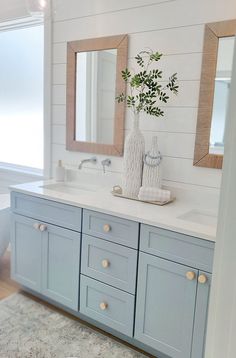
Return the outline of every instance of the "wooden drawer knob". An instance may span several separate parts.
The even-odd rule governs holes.
[[[108,268],[110,264],[109,260],[105,259],[101,261],[103,262],[101,263],[103,268]]]
[[[40,228],[40,224],[36,222],[36,223],[33,224],[34,229],[39,230]]]
[[[41,224],[39,228],[40,231],[43,232],[47,230],[47,226],[45,224]]]
[[[207,278],[206,275],[202,274],[200,276],[199,274],[198,281],[200,284],[205,284],[207,282]]]
[[[191,281],[195,279],[196,275],[195,272],[191,271],[188,271],[186,274],[186,278]]]
[[[107,232],[111,231],[111,226],[108,224],[104,224],[103,228],[104,232],[109,233]]]
[[[99,306],[100,306],[100,309],[104,311],[105,310],[107,309],[108,305],[106,302],[101,302]]]

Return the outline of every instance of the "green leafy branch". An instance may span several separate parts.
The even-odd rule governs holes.
[[[164,115],[163,111],[160,107],[160,103],[168,103],[170,93],[177,95],[179,87],[177,81],[177,73],[174,73],[169,79],[168,83],[164,85],[162,80],[163,72],[157,69],[150,69],[150,66],[155,62],[160,61],[163,55],[160,53],[151,51],[142,51],[136,55],[135,59],[140,68],[140,72],[136,73],[132,73],[128,68],[124,69],[121,73],[124,80],[129,88],[130,92],[127,96],[124,92],[120,94],[115,99],[120,103],[125,102],[128,107],[132,109],[135,114],[143,111],[150,115],[158,117]]]

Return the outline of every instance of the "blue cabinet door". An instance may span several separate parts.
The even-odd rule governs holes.
[[[12,253],[11,268],[11,274],[12,278],[21,284],[40,293],[41,289],[41,256],[42,252],[41,243],[42,245],[41,237],[41,233],[38,229],[38,222],[32,219],[17,215],[12,215],[11,236]]]
[[[45,224],[42,236],[43,243],[42,260],[42,294],[74,310],[78,310],[79,284],[80,247],[81,234],[70,230],[51,225]]]
[[[136,311],[135,338],[162,353],[173,358],[191,358],[192,339],[194,322],[195,305],[197,286],[197,279],[198,271],[186,266],[172,262],[144,253],[140,253],[139,260],[138,282]],[[188,272],[192,273],[192,280],[187,279],[186,275]]]
[[[205,272],[199,271],[199,278],[204,277],[202,278],[206,280],[202,282],[199,280],[197,291],[196,309],[195,318],[193,338],[192,354],[191,358],[203,358],[205,349],[205,340],[207,327],[208,307],[210,291],[211,283],[211,274]]]

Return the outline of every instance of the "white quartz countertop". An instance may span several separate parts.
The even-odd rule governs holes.
[[[42,181],[22,184],[10,187],[11,191],[19,192],[71,205],[104,213],[150,225],[170,230],[211,241],[215,241],[217,221],[216,213],[209,212],[198,204],[191,201],[184,195],[178,195],[174,202],[163,206],[159,206],[141,202],[115,197],[111,193],[112,187],[102,186],[97,191],[80,190],[74,193],[61,192],[42,187],[45,185],[52,184],[56,181],[51,180],[49,181]],[[207,224],[181,218],[190,212],[204,213],[213,219],[211,224]]]

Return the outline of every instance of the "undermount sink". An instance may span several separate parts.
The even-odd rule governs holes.
[[[203,225],[212,226],[214,226],[214,228],[217,224],[217,216],[212,213],[202,211],[198,210],[192,210],[178,217],[178,219],[180,219],[192,222]]]
[[[70,194],[74,194],[81,193],[81,191],[83,191],[96,192],[99,188],[100,187],[95,185],[89,184],[80,184],[68,182],[69,183],[63,182],[61,183],[56,183],[46,184],[40,187],[42,187],[42,188],[58,192],[66,193]]]

